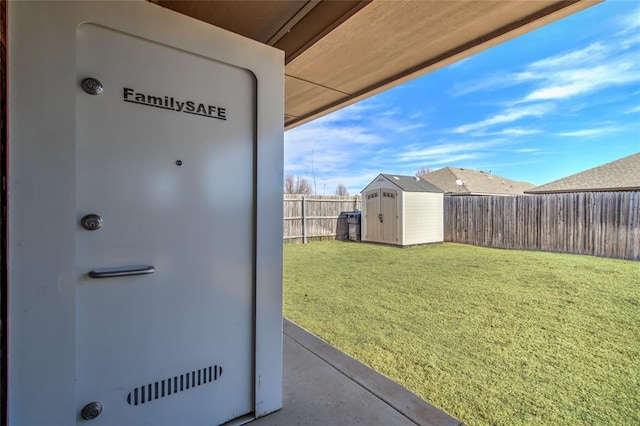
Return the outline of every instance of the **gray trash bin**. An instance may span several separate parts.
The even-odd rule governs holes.
[[[361,212],[357,211],[355,212],[350,212],[346,213],[348,226],[348,236],[349,240],[354,241],[361,241]]]

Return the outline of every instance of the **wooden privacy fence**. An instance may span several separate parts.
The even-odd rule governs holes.
[[[444,240],[450,242],[456,242],[496,248],[521,249],[571,253],[635,260],[640,260],[640,192],[602,192],[598,193],[578,193],[520,196],[492,196],[444,197]]]
[[[346,220],[338,220],[342,212],[360,211],[361,205],[360,196],[328,196],[312,195],[284,194],[283,201],[283,214],[284,218],[283,231],[283,239],[291,241],[301,241],[306,243],[308,238],[330,238],[345,239],[348,232],[348,226]]]

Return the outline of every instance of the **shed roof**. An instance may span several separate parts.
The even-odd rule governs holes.
[[[406,176],[390,174],[380,174],[368,185],[363,189],[364,190],[381,176],[396,186],[403,191],[408,192],[424,192],[443,193],[440,189],[420,178],[415,176]]]
[[[640,191],[640,152],[584,171],[531,189],[526,191],[526,193],[537,194],[571,192],[627,191]]]
[[[447,195],[521,195],[526,190],[534,187],[532,183],[515,181],[501,177],[490,172],[479,171],[455,167],[447,167],[428,173],[422,176],[424,180],[439,188]]]

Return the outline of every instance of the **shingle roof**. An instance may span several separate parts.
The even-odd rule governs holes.
[[[415,176],[405,176],[389,174],[380,174],[385,178],[397,186],[402,190],[408,192],[428,192],[443,193],[440,189],[433,185],[427,182],[422,179]]]
[[[603,165],[530,189],[525,193],[538,194],[546,193],[579,192],[618,191],[640,191],[640,152]]]
[[[422,176],[423,179],[442,190],[447,195],[487,195],[491,194],[504,195],[521,195],[526,190],[534,187],[532,183],[514,181],[501,177],[490,172],[479,171],[454,167],[447,167],[428,173]]]

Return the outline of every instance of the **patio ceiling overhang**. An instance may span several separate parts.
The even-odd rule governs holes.
[[[602,0],[517,0],[479,1],[465,0],[449,1],[421,0],[397,1],[265,0],[249,1],[241,0],[219,1],[149,0],[162,6],[283,50],[285,54],[285,127],[289,129],[459,60],[596,4]]]

